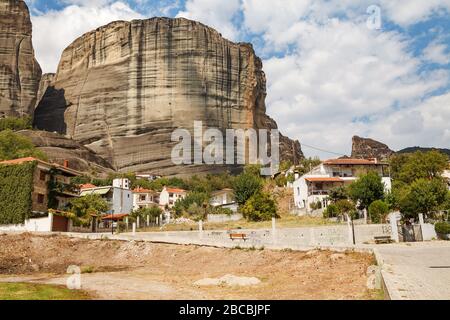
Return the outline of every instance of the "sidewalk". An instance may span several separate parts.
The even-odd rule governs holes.
[[[426,242],[406,244],[399,244],[378,246],[374,249],[378,261],[382,266],[382,274],[389,296],[393,300],[450,300],[450,242]]]

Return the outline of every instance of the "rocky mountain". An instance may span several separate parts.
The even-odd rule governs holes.
[[[396,153],[402,154],[409,153],[413,153],[418,151],[422,152],[437,151],[445,154],[449,156],[450,158],[450,149],[440,148],[433,148],[415,147],[408,147],[410,148],[406,148],[399,151]]]
[[[21,135],[30,138],[34,145],[48,156],[49,161],[63,165],[65,160],[69,161],[70,168],[89,174],[93,174],[98,176],[105,175],[114,171],[111,165],[104,159],[95,154],[94,152],[73,140],[67,138],[59,134],[44,131],[30,130],[24,130],[17,133]]]
[[[32,43],[32,26],[28,9],[24,1],[14,0],[1,0],[0,3],[0,109],[0,117],[13,116],[33,115],[37,99],[37,93],[41,76],[41,69],[38,63],[35,59]]]
[[[265,114],[266,80],[261,61],[256,55],[250,44],[229,42],[216,31],[200,23],[185,19],[153,18],[146,20],[135,20],[131,22],[117,21],[90,32],[77,39],[63,52],[57,73],[46,90],[35,112],[34,125],[40,129],[64,134],[90,149],[113,164],[119,171],[152,171],[164,174],[191,173],[221,171],[224,167],[196,166],[176,167],[171,160],[171,150],[176,143],[171,141],[172,131],[181,128],[191,130],[195,121],[203,121],[204,128],[234,129],[261,128],[277,128],[276,123]],[[281,154],[285,159],[298,160],[303,157],[299,142],[281,136]]]
[[[379,160],[384,160],[389,158],[394,152],[387,145],[372,139],[366,138],[362,138],[358,136],[354,136],[352,139],[352,153],[351,157],[353,158],[362,159],[375,158]]]

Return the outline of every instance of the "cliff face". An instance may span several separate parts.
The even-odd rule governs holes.
[[[23,1],[15,0],[1,0],[0,5],[0,117],[13,116],[33,115],[41,73],[40,67],[34,57],[34,52],[32,44],[32,28],[28,9],[26,5]]]
[[[379,160],[384,160],[389,158],[394,152],[386,145],[380,142],[376,141],[372,139],[357,137],[359,136],[354,136],[352,140],[352,158],[361,158],[366,159],[371,158],[375,158]]]
[[[17,133],[21,135],[30,138],[34,145],[48,156],[49,161],[63,165],[65,160],[69,160],[69,166],[74,169],[89,174],[94,174],[98,176],[106,175],[114,171],[111,165],[104,159],[95,154],[94,152],[73,140],[67,138],[59,134],[44,131],[30,130],[24,130]]]
[[[196,167],[174,167],[170,158],[172,148],[176,143],[171,142],[171,133],[178,128],[192,129],[194,121],[203,121],[203,127],[226,128],[276,128],[276,123],[265,114],[266,81],[261,62],[249,44],[235,44],[225,39],[216,31],[200,23],[184,19],[153,18],[148,20],[137,20],[130,22],[115,22],[84,35],[75,41],[63,52],[56,76],[44,95],[35,112],[35,126],[40,129],[64,133],[110,161],[120,171],[157,170],[160,174],[189,173],[214,170],[208,166]],[[286,157],[303,157],[299,143],[282,137],[280,154]]]

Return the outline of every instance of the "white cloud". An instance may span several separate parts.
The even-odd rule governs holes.
[[[418,104],[424,96],[448,83],[448,71],[420,72],[421,61],[408,52],[409,41],[396,32],[375,32],[367,29],[364,23],[359,24],[333,19],[324,24],[305,21],[297,22],[295,39],[296,51],[289,55],[281,58],[270,58],[264,62],[268,80],[268,111],[277,121],[282,131],[309,144],[340,153],[350,153],[351,137],[355,134],[376,138],[389,142],[387,132],[375,130],[376,125],[395,113],[396,108],[402,108],[404,113],[397,113],[407,115],[410,107]],[[409,131],[418,132],[420,119],[419,114],[412,114],[405,120],[409,123],[395,126],[397,133]],[[319,152],[305,148],[306,154],[313,155]],[[333,155],[320,153],[321,157],[332,157]]]
[[[237,40],[239,32],[233,22],[240,8],[240,0],[229,0],[225,1],[221,0],[188,0],[186,3],[185,10],[178,13],[176,17],[183,17],[189,19],[196,20],[214,28],[226,38],[233,40]]]
[[[122,2],[98,1],[73,0],[72,3],[78,3],[69,6],[60,11],[49,11],[44,14],[31,17],[33,25],[33,42],[37,58],[44,72],[55,72],[61,55],[63,50],[78,37],[85,33],[95,29],[103,25],[116,20],[129,20],[143,18],[142,15],[134,11],[126,4]]]
[[[430,62],[445,65],[450,63],[450,52],[447,46],[444,44],[437,41],[433,41],[425,48],[423,53],[424,55],[424,59]]]

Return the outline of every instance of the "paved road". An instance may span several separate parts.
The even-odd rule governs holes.
[[[392,300],[450,300],[450,242],[426,242],[424,243],[402,244],[381,246],[377,247],[378,254],[384,262],[382,271],[385,282]]]

